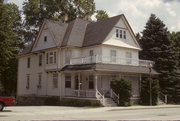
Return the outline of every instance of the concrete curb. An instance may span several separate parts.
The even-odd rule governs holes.
[[[148,109],[156,109],[169,108],[180,108],[180,105],[162,105],[158,106],[138,106],[124,107],[110,107],[112,108],[107,111],[114,111],[127,110],[135,110]]]

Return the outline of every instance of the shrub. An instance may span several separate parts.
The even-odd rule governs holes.
[[[157,105],[158,103],[159,88],[159,82],[158,80],[154,80],[146,77],[147,78],[143,78],[141,82],[141,104],[144,105],[150,105],[150,80],[152,81],[151,86],[152,100],[152,105]]]
[[[111,82],[111,87],[113,91],[117,94],[119,94],[119,105],[123,106],[127,106],[131,105],[130,101],[131,95],[131,80],[124,79],[122,78],[118,78]]]

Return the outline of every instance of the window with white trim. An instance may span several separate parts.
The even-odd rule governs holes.
[[[41,89],[42,77],[42,73],[39,73],[38,76],[38,83],[37,88]]]
[[[70,50],[66,50],[65,53],[65,62],[66,64],[70,64],[71,54],[72,56],[72,51]]]
[[[116,28],[116,38],[119,38],[126,39],[126,30],[124,29]]]
[[[46,64],[55,64],[57,61],[57,52],[56,51],[52,51],[47,53],[46,54]]]
[[[110,53],[110,62],[116,62],[116,50],[111,50]]]
[[[71,88],[71,75],[65,75],[65,88]]]
[[[26,77],[26,89],[29,89],[30,87],[30,74],[27,74]]]
[[[130,52],[126,52],[126,64],[132,64],[132,53]]]
[[[58,75],[59,74],[55,73],[53,75],[53,88],[58,88]]]

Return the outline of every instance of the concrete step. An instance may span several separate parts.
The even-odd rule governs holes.
[[[108,107],[113,107],[118,105],[110,98],[105,98],[104,102],[105,100],[105,106]]]

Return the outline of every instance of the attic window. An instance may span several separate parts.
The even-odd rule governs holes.
[[[116,38],[119,38],[126,39],[126,30],[118,28],[116,28]]]
[[[47,42],[47,36],[44,36],[44,42]]]

